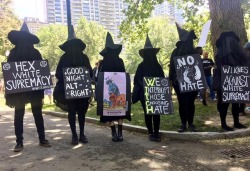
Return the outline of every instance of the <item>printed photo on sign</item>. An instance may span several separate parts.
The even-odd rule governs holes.
[[[177,77],[180,90],[181,94],[183,92],[190,92],[200,90],[205,88],[206,86],[206,82],[203,67],[202,63],[201,58],[198,54],[193,54],[195,55],[191,55],[174,57],[174,61]]]
[[[51,77],[50,72],[49,65],[47,60],[38,60],[34,61],[30,61],[8,62],[3,62],[2,64],[2,68],[5,86],[5,93],[8,94],[32,91],[51,88],[53,86]]]
[[[91,81],[89,70],[85,67],[68,67],[63,69],[64,76],[64,80],[65,98],[68,99],[83,98],[90,97],[92,96],[92,92]]]
[[[168,78],[158,77],[144,77],[144,82],[143,80],[144,88],[144,95],[145,99],[146,113],[150,115],[157,115],[172,114],[173,112],[173,105],[171,96],[171,92]]]
[[[119,72],[105,72],[104,75],[104,84],[103,89],[104,87],[103,96],[103,116],[122,116],[126,115],[126,104],[127,106],[126,99],[126,77],[125,73]]]
[[[221,74],[222,92],[222,100],[223,102],[242,103],[249,103],[250,101],[250,96],[249,98],[250,90],[249,84],[250,82],[249,67],[245,66],[238,66],[234,67],[230,66],[223,66],[221,70]]]

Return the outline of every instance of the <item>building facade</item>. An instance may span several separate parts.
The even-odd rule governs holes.
[[[25,21],[27,23],[30,33],[35,34],[36,34],[36,33],[38,30],[40,28],[49,24],[44,22],[39,21],[39,20],[38,18],[30,17],[26,17],[22,20]]]
[[[80,17],[83,16],[87,19],[91,21],[96,21],[113,34],[113,35],[116,40],[119,34],[119,30],[118,28],[125,17],[122,11],[127,8],[127,5],[122,1],[124,0],[71,0],[71,13],[72,23],[73,25],[77,24]],[[46,0],[46,4],[47,10],[46,9],[47,18],[47,22],[50,23],[54,23],[67,24],[67,17],[66,0]]]
[[[152,15],[155,16],[162,16],[166,15],[166,16],[170,17],[171,20],[180,24],[183,24],[184,22],[184,20],[182,16],[182,10],[177,8],[178,7],[168,2],[166,1],[168,0],[163,0],[165,1],[161,4],[155,5],[155,7]]]

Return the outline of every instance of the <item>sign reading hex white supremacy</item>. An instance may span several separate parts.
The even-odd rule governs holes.
[[[203,67],[200,55],[196,54],[192,54],[194,55],[180,56],[174,57],[175,71],[176,69],[177,78],[179,85],[180,92],[190,92],[200,90],[205,88],[206,86],[206,82]]]
[[[167,78],[157,77],[144,77],[143,81],[144,87],[144,95],[145,99],[146,113],[150,115],[169,114],[173,113],[173,105],[170,90],[169,84],[169,80]]]
[[[35,61],[29,61],[7,62],[3,62],[2,64],[2,68],[5,86],[5,93],[8,94],[38,90],[43,89],[47,89],[52,87],[52,82],[50,72],[49,65],[47,60],[37,60]]]
[[[63,69],[64,76],[64,80],[65,98],[68,99],[83,98],[87,97],[91,97],[92,95],[91,80],[89,70],[85,67],[67,67]]]
[[[221,70],[221,74],[222,92],[222,101],[225,102],[230,102],[243,103],[250,102],[250,96],[249,98],[250,93],[250,89],[249,84],[250,83],[249,68],[246,66],[234,66],[236,67],[228,66],[223,66]]]

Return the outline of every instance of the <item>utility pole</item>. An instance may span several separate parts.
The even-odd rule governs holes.
[[[66,0],[67,10],[67,20],[68,32],[68,36],[70,34],[71,26],[72,25],[71,20],[71,13],[70,0]]]

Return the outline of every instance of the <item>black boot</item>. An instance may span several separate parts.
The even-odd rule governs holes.
[[[224,131],[234,131],[234,129],[233,128],[228,126],[229,125],[224,124],[221,126]]]
[[[117,136],[118,141],[123,141],[122,129],[122,125],[118,125],[118,138]]]
[[[111,126],[112,140],[112,141],[117,142],[118,141],[117,136],[115,125]]]

